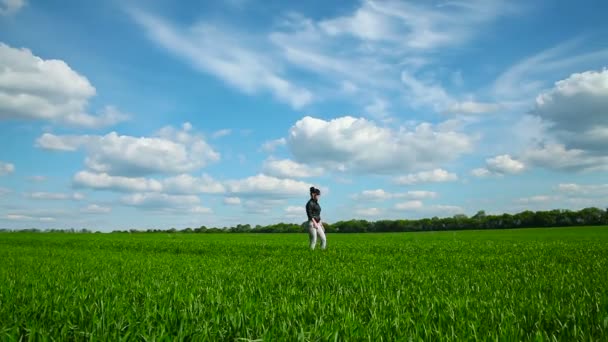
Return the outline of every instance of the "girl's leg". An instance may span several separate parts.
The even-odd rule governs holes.
[[[309,233],[310,247],[313,251],[315,249],[317,236],[317,230],[315,227],[313,221],[309,222]]]
[[[321,248],[324,249],[326,248],[326,237],[324,231],[324,227],[322,222],[320,222],[318,223],[318,227],[316,230],[317,234],[318,234],[321,241]]]

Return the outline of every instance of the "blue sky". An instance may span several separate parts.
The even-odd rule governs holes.
[[[327,222],[355,218],[372,220],[473,214],[478,210],[494,213],[560,208],[607,207],[608,201],[608,27],[602,14],[608,12],[606,1],[546,1],[526,2],[490,0],[434,1],[369,1],[301,2],[234,0],[221,3],[156,1],[44,1],[0,0],[0,228],[87,228],[105,231],[116,229],[249,225],[304,221],[308,187],[322,188],[323,217]]]

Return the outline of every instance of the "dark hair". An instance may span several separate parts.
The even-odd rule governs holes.
[[[310,193],[311,195],[315,194],[319,195],[321,194],[320,189],[316,188],[313,186],[314,187],[310,187]]]

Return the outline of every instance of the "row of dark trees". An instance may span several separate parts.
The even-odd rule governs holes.
[[[604,210],[596,208],[586,208],[578,211],[564,210],[538,211],[525,211],[517,214],[487,215],[484,211],[480,211],[475,215],[470,217],[460,214],[452,217],[442,218],[435,217],[416,220],[382,220],[378,221],[356,220],[341,221],[330,224],[325,223],[325,229],[329,233],[398,232],[439,231],[475,229],[503,229],[541,227],[556,227],[579,226],[608,225],[608,209]],[[308,223],[304,222],[300,224],[281,223],[265,226],[258,225],[254,227],[248,224],[240,224],[234,227],[210,228],[203,226],[196,228],[188,228],[181,230],[173,228],[166,230],[157,229],[139,230],[135,229],[114,231],[113,233],[305,233],[308,228]],[[72,229],[68,230],[52,229],[43,232],[84,233],[92,233],[88,229],[77,230]],[[18,231],[27,232],[41,232],[43,231],[34,228]],[[0,232],[7,232],[12,230],[0,229]]]
[[[382,220],[378,221],[356,220],[341,221],[329,224],[325,223],[327,233],[356,233],[379,232],[406,232],[460,230],[475,229],[500,229],[546,227],[588,226],[599,225],[608,225],[608,209],[604,210],[597,208],[586,208],[578,211],[564,210],[538,211],[526,211],[515,214],[487,215],[483,210],[471,217],[461,214],[452,217],[442,218],[435,217],[416,220]],[[197,228],[187,228],[179,231],[173,228],[168,231],[158,230],[148,230],[144,232],[199,233],[303,233],[308,231],[308,222],[300,224],[281,223],[265,226],[257,226],[253,227],[248,224],[240,224],[234,227],[214,228],[208,228],[204,226]]]

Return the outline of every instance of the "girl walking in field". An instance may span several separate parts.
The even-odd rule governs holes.
[[[310,198],[306,205],[306,211],[308,218],[309,228],[310,248],[314,250],[316,245],[317,235],[321,241],[321,248],[324,249],[326,248],[326,238],[322,221],[320,216],[321,210],[318,200],[321,194],[320,190],[312,187],[310,189]]]

